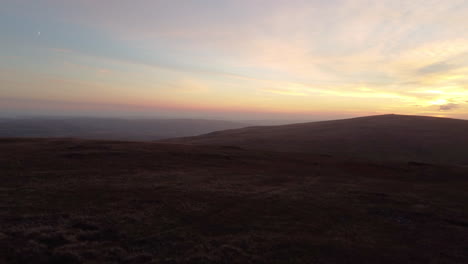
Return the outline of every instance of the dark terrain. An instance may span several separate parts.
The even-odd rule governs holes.
[[[51,117],[49,118],[39,117],[29,118],[0,118],[0,137],[15,137],[37,138],[66,137],[93,139],[145,141],[176,137],[193,136],[220,130],[240,128],[248,125],[243,123],[218,120],[188,119],[131,119],[105,118]]]
[[[448,165],[400,159],[372,161],[363,157],[351,158],[313,150],[292,152],[267,150],[250,149],[244,145],[229,144],[210,146],[162,143],[106,141],[69,139],[13,139],[0,139],[0,263],[373,263],[468,263],[468,167],[452,163]],[[461,145],[466,143],[467,133],[458,138]],[[454,136],[457,128],[445,127]],[[388,146],[385,142],[377,142],[378,146]]]
[[[289,152],[318,153],[352,157],[356,157],[378,161],[409,161],[444,163],[468,165],[468,121],[455,119],[418,116],[392,115],[381,115],[338,120],[305,123],[277,126],[259,126],[213,132],[208,134],[194,137],[171,139],[166,142],[171,142],[204,145],[232,145],[256,149]]]

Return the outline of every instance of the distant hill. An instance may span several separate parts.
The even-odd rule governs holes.
[[[339,120],[305,123],[277,126],[261,126],[215,132],[195,137],[183,138],[168,140],[167,142],[183,143],[203,145],[229,145],[247,148],[288,152],[302,152],[320,154],[346,156],[376,160],[386,160],[444,163],[468,165],[468,121],[454,119],[419,116],[391,115],[381,115]]]
[[[239,128],[248,126],[248,124],[235,122],[215,120],[189,119],[128,119],[106,118],[21,118],[11,119],[5,118],[0,120],[0,137],[40,137],[44,138],[55,137],[69,137],[93,139],[136,140],[155,140],[176,137],[193,136],[220,130]]]

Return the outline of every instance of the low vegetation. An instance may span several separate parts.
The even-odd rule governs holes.
[[[267,151],[253,151],[231,146],[197,146],[170,144],[61,139],[1,139],[0,144],[0,263],[17,263],[468,263],[468,167],[408,162],[368,162],[326,155],[296,154]]]

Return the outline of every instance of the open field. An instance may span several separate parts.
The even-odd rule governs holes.
[[[79,140],[75,139],[1,139],[0,144],[0,263],[468,263],[468,167],[433,165],[414,162],[372,162],[325,155],[255,151],[233,146],[200,146],[154,143]]]

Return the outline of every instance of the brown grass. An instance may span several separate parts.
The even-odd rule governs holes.
[[[468,169],[464,167],[406,163],[375,163],[327,156],[257,151],[235,148],[193,146],[170,144],[75,140],[71,139],[31,140],[0,140],[0,263],[468,263]]]

